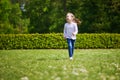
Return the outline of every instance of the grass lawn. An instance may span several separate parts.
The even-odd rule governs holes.
[[[43,50],[43,49],[41,50],[0,50],[0,80],[120,80],[120,49],[81,49],[75,50],[74,58],[71,62],[68,57],[68,53],[66,49],[65,50],[59,49],[55,50],[51,49],[47,49]]]

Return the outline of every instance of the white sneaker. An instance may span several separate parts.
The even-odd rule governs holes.
[[[70,56],[70,60],[73,60],[72,56],[71,58]]]

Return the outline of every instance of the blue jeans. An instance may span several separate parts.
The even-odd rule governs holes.
[[[74,46],[75,40],[71,39],[70,39],[67,38],[68,47],[69,57],[72,57],[74,52]]]

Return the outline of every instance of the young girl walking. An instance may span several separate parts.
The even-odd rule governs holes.
[[[75,17],[73,14],[74,13],[67,13],[66,17],[66,21],[67,21],[64,26],[64,37],[67,41],[68,47],[69,57],[71,61],[73,58],[74,48],[74,44],[76,39],[76,35],[78,32],[78,28],[77,24],[81,23],[80,22],[80,20],[76,18]]]

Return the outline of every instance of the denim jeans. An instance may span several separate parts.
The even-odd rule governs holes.
[[[71,39],[70,39],[67,38],[68,47],[69,57],[72,57],[74,52],[74,46],[75,40]]]

